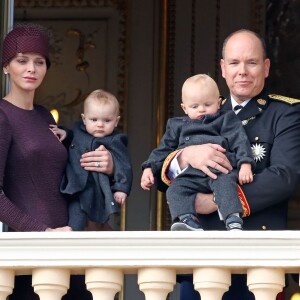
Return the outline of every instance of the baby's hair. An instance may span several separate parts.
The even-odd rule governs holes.
[[[221,96],[220,95],[218,87],[214,79],[209,76],[210,75],[204,74],[198,74],[188,78],[184,83],[182,89],[182,91],[186,88],[189,83],[196,84],[200,86],[198,87],[203,87],[204,89],[208,88],[211,88],[213,92],[214,90],[217,98],[218,97]]]
[[[84,102],[84,111],[85,109],[87,104],[88,104],[91,102],[96,100],[98,103],[105,104],[112,104],[115,108],[116,115],[117,114],[119,114],[119,103],[116,97],[112,94],[106,91],[99,89],[97,89],[90,93],[86,98]]]

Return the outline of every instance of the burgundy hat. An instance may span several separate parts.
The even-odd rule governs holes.
[[[2,67],[6,66],[18,53],[26,53],[30,52],[34,53],[38,53],[45,57],[47,66],[48,69],[51,63],[49,56],[49,44],[48,37],[45,31],[41,26],[34,24],[27,24],[16,27],[6,35],[3,43],[2,60]]]

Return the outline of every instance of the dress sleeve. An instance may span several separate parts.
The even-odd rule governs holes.
[[[34,218],[27,214],[19,208],[6,196],[5,192],[4,181],[6,165],[7,161],[9,157],[9,151],[10,145],[12,141],[12,131],[10,126],[9,121],[3,111],[0,109],[0,169],[0,220],[11,228],[17,231],[44,231],[48,226],[39,222]]]

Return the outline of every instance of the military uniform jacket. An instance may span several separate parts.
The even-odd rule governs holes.
[[[165,133],[161,140],[159,147],[152,151],[147,161],[142,164],[142,168],[151,167],[153,173],[157,173],[161,168],[164,160],[168,154],[176,149],[181,149],[188,146],[211,143],[218,144],[228,150],[226,154],[233,167],[238,168],[241,163],[251,163],[254,167],[254,161],[252,157],[251,148],[246,134],[241,123],[233,111],[220,111],[219,113],[204,116],[204,118],[197,120],[192,120],[188,117],[176,117],[168,120]]]
[[[75,125],[73,133],[74,135],[72,142],[69,148],[69,157],[64,176],[61,185],[61,192],[67,195],[78,195],[81,207],[87,214],[91,220],[103,223],[107,221],[109,215],[119,211],[119,206],[115,201],[112,194],[117,191],[121,191],[129,195],[132,184],[132,172],[131,161],[127,146],[127,137],[125,134],[114,132],[110,135],[102,138],[96,138],[87,133],[82,122],[80,122]],[[83,169],[80,164],[80,159],[82,154],[96,149],[103,144],[112,155],[114,166],[114,173],[112,178],[103,173],[95,172],[90,172]]]
[[[249,140],[252,146],[253,155],[256,162],[256,167],[254,171],[254,180],[252,183],[243,185],[241,192],[249,204],[249,217],[244,218],[244,229],[253,230],[282,230],[286,229],[287,221],[287,210],[288,200],[292,195],[299,180],[300,166],[300,100],[269,94],[263,91],[261,94],[250,100],[244,108],[237,115],[243,124]],[[202,216],[203,223],[206,229],[213,229],[224,230],[223,225],[218,220],[217,214]],[[230,97],[223,102],[221,110],[232,110]]]

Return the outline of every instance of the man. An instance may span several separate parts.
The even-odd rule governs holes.
[[[243,125],[252,146],[253,155],[256,162],[254,181],[239,188],[240,199],[244,208],[244,230],[286,230],[288,200],[292,195],[298,182],[300,171],[300,108],[300,100],[269,94],[265,89],[265,79],[269,76],[270,61],[266,56],[265,46],[263,41],[258,35],[251,31],[243,29],[233,33],[224,41],[221,63],[222,75],[226,82],[230,92],[229,97],[223,101],[222,109],[227,110],[231,109],[235,110]],[[216,144],[189,146],[182,151],[171,153],[166,160],[163,169],[163,181],[167,184],[188,165],[201,170],[208,175],[215,179],[215,176],[208,168],[213,168],[225,173],[232,169],[223,152],[226,150]],[[196,198],[196,212],[203,214],[200,220],[205,230],[224,230],[217,213],[209,214],[217,210],[212,194],[198,194]],[[229,292],[224,295],[223,299],[233,299],[254,300],[254,296],[248,292],[245,276],[233,276],[232,285]],[[198,295],[185,292],[181,295],[181,300],[188,300],[199,299]],[[187,281],[182,283],[183,290],[188,283],[192,287],[191,282]]]

